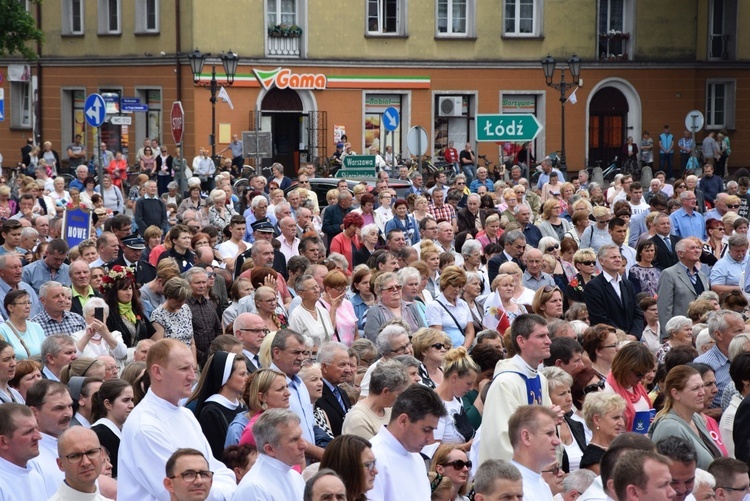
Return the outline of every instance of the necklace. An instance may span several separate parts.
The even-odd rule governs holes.
[[[304,303],[300,303],[303,308],[307,311],[312,314],[313,317],[317,319],[317,309],[311,309],[307,307]]]

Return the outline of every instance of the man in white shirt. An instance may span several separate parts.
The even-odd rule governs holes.
[[[557,413],[549,408],[538,405],[526,405],[518,408],[510,418],[508,425],[508,431],[513,451],[513,457],[512,464],[518,468],[523,478],[524,496],[528,499],[543,501],[552,501],[553,497],[552,491],[542,476],[542,469],[555,461],[557,449],[561,442],[557,435],[556,428]]]
[[[299,417],[290,409],[270,409],[262,413],[252,428],[259,454],[255,464],[239,483],[235,498],[262,501],[301,500],[304,492],[305,483],[301,475],[292,469],[296,465],[304,463],[306,444],[303,435]]]
[[[170,496],[170,501],[206,501],[212,485],[213,474],[209,469],[208,462],[200,451],[189,448],[183,448],[175,451],[166,463],[164,485]]]
[[[636,251],[626,243],[627,235],[627,223],[622,219],[614,217],[608,224],[608,231],[614,245],[618,247],[622,256],[627,261],[626,270],[626,277],[629,272],[631,267],[636,264]]]
[[[238,255],[243,253],[248,249],[248,245],[243,241],[246,231],[246,222],[245,218],[239,215],[235,215],[230,218],[229,228],[231,236],[230,239],[223,242],[217,248],[218,252],[227,264],[228,269],[233,270],[235,261]]]
[[[524,491],[521,472],[512,464],[508,462],[500,460],[488,460],[483,463],[479,467],[474,478],[475,501],[492,501],[496,500],[513,501],[520,501],[524,495]]]
[[[46,337],[41,346],[41,356],[43,365],[42,374],[42,378],[54,381],[60,381],[60,374],[64,366],[69,364],[73,361],[78,358],[75,340],[69,335],[56,334]]]
[[[99,258],[91,263],[89,264],[90,268],[101,267],[108,263],[117,259],[120,251],[119,242],[114,233],[108,232],[104,232],[97,240],[97,250],[99,254]]]
[[[108,501],[108,499],[100,494],[97,487],[97,479],[101,473],[105,458],[98,436],[91,430],[77,425],[67,430],[60,435],[58,442],[58,452],[57,465],[64,474],[64,480],[49,501],[71,501],[81,499],[85,499],[89,501]]]
[[[374,487],[367,494],[369,501],[430,500],[430,484],[425,472],[424,461],[419,453],[426,446],[434,441],[434,431],[437,427],[439,419],[447,414],[441,398],[432,389],[419,385],[412,385],[400,394],[393,405],[389,424],[381,428],[372,440],[372,451],[377,461],[378,474],[375,478]]]
[[[640,182],[635,182],[631,183],[630,188],[630,199],[629,203],[631,210],[632,215],[634,216],[642,212],[649,211],[649,206],[647,202],[643,198],[643,188]]]
[[[39,442],[41,438],[33,412],[26,406],[16,403],[5,403],[0,406],[0,498],[4,501],[16,501],[43,500],[47,498],[43,480],[37,471],[29,466],[28,462],[39,455]]]
[[[281,245],[280,250],[284,255],[287,262],[294,256],[299,255],[299,246],[300,240],[297,236],[297,224],[292,217],[285,217],[280,220],[278,224],[281,234],[278,238]]]
[[[215,501],[230,501],[236,489],[236,481],[234,473],[213,457],[210,446],[202,432],[200,425],[191,411],[179,406],[179,402],[191,395],[196,376],[193,369],[194,359],[192,352],[183,342],[173,339],[163,339],[156,342],[148,351],[146,363],[151,385],[146,395],[129,416],[123,428],[118,460],[118,498],[145,501],[168,500],[163,484],[163,468],[170,456],[179,448],[193,448],[202,453],[209,461],[209,470],[214,472],[212,487],[208,499]]]
[[[69,428],[73,414],[73,401],[66,386],[59,382],[42,379],[29,388],[26,398],[26,405],[31,408],[37,421],[42,437],[39,443],[40,454],[29,463],[43,478],[44,486],[48,497],[52,496],[57,490],[64,477],[57,464],[58,452],[58,437]]]

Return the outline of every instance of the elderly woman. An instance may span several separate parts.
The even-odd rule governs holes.
[[[203,206],[205,205],[205,201],[201,197],[201,192],[200,185],[194,185],[189,188],[189,197],[182,200],[178,207],[177,213],[180,217],[187,210],[200,211]]]
[[[361,244],[359,248],[352,251],[353,266],[355,267],[362,264],[366,264],[370,257],[375,251],[378,243],[380,231],[377,225],[373,223],[370,223],[361,228],[361,236],[359,240]],[[356,214],[356,212],[352,212],[352,214]]]
[[[570,302],[575,302],[580,303],[584,302],[584,295],[585,285],[599,273],[596,267],[597,261],[596,255],[591,248],[584,248],[579,250],[574,254],[573,261],[575,267],[578,272],[572,280],[570,280],[565,290],[565,295]]]
[[[465,271],[466,280],[461,297],[468,305],[475,333],[477,333],[483,330],[484,304],[484,298],[478,299],[482,294],[482,275],[474,271]]]
[[[419,374],[423,385],[434,389],[443,381],[443,362],[446,351],[452,348],[450,339],[444,332],[430,328],[422,328],[417,331],[412,338],[412,345],[414,352],[414,357],[420,361],[421,365],[419,369]]]
[[[420,294],[422,291],[422,277],[420,273],[416,268],[409,266],[400,269],[397,273],[402,289],[402,299],[408,304],[415,304],[422,318],[425,319],[426,309],[426,302]]]
[[[172,203],[179,207],[182,201],[182,196],[178,193],[179,185],[174,181],[172,181],[167,184],[167,188],[166,192],[161,195],[161,199],[167,204]]]
[[[664,405],[657,415],[649,430],[649,435],[654,442],[658,442],[661,438],[676,436],[684,438],[694,445],[697,454],[697,467],[707,469],[714,459],[721,457],[721,452],[715,445],[700,415],[704,409],[704,401],[706,397],[704,382],[699,372],[694,368],[684,365],[680,365],[671,369],[666,378],[663,392],[665,396]]]
[[[369,384],[369,391],[367,395],[359,400],[347,413],[342,426],[342,434],[356,435],[369,440],[385,425],[390,421],[392,407],[398,395],[409,386],[410,382],[402,364],[394,360],[378,361],[372,369]]]
[[[527,313],[527,309],[524,305],[514,301],[514,293],[516,285],[516,278],[511,274],[500,272],[493,282],[492,287],[494,291],[485,301],[483,322],[482,323],[484,327],[504,332],[518,316]]]
[[[49,195],[55,203],[58,214],[61,214],[64,208],[70,200],[70,194],[65,188],[65,179],[61,177],[56,177],[53,182],[54,189],[50,191]],[[109,208],[106,204],[106,198],[105,201],[105,205]],[[111,185],[111,178],[110,180],[110,187]]]
[[[563,456],[563,469],[568,473],[579,469],[580,462],[587,444],[584,437],[583,428],[578,422],[570,420],[567,416],[573,413],[573,401],[571,389],[573,384],[573,377],[559,367],[545,367],[541,373],[546,377],[552,404],[560,407],[566,417],[559,426],[558,431],[560,439],[564,449]]]
[[[538,226],[543,236],[553,237],[558,241],[562,240],[567,232],[571,230],[572,224],[565,219],[560,217],[562,210],[561,202],[556,199],[550,199],[545,202],[543,206],[542,221]]]
[[[596,223],[590,226],[582,233],[580,248],[592,248],[596,253],[602,245],[612,243],[611,237],[608,230],[608,223],[612,216],[609,209],[605,207],[594,207],[593,213]]]
[[[656,358],[659,364],[664,363],[664,359],[671,348],[678,346],[692,346],[693,341],[692,334],[692,322],[688,317],[678,315],[669,319],[666,324],[665,329],[669,337],[656,352]]]
[[[348,269],[347,273],[351,275],[354,265],[354,254],[359,250],[361,246],[359,234],[364,224],[362,216],[356,213],[348,213],[343,220],[343,231],[334,237],[330,243],[330,253],[339,253],[346,257],[348,264]]]
[[[625,416],[626,431],[632,431],[645,434],[650,423],[650,412],[652,405],[645,387],[642,382],[643,377],[653,370],[656,364],[654,357],[645,345],[641,343],[628,343],[619,350],[613,359],[611,369],[607,377],[608,388],[622,397],[626,401]]]
[[[288,320],[283,308],[280,305],[280,300],[277,293],[272,287],[266,286],[261,286],[256,289],[252,299],[255,306],[255,313],[261,318],[269,334],[288,327]]]
[[[221,230],[223,230],[230,222],[232,216],[236,214],[230,199],[227,206],[228,198],[226,192],[219,189],[215,189],[211,192],[210,196],[214,203],[213,207],[209,208],[208,214],[211,225]]]
[[[561,290],[555,286],[546,286],[537,290],[532,301],[532,308],[534,312],[549,321],[558,320],[563,316],[563,299]]]
[[[319,302],[329,312],[331,323],[334,329],[332,336],[338,341],[343,343],[347,346],[351,346],[353,341],[359,338],[358,325],[358,319],[355,313],[354,308],[350,300],[346,298],[346,290],[348,286],[348,280],[346,276],[342,271],[336,270],[332,270],[325,277],[323,281],[323,292]]]
[[[384,234],[387,235],[390,231],[397,230],[402,231],[407,241],[407,245],[414,245],[420,241],[420,234],[418,224],[408,212],[408,202],[404,199],[398,199],[393,205],[393,210],[394,216],[385,224]]]
[[[473,343],[475,332],[471,312],[467,303],[460,296],[461,292],[467,281],[465,272],[457,266],[449,266],[443,270],[440,276],[440,294],[427,306],[426,315],[426,322],[432,328],[445,331],[451,339],[452,345],[470,347]]]
[[[408,305],[402,298],[402,287],[395,272],[386,272],[377,276],[374,285],[374,292],[379,301],[368,309],[364,332],[366,338],[375,341],[382,326],[388,321],[394,318],[400,318],[409,326],[410,332],[414,332],[420,328],[427,326],[421,316],[415,304]]]
[[[102,179],[101,186],[97,187],[96,191],[101,194],[104,203],[104,207],[112,211],[114,215],[124,213],[125,207],[125,201],[122,192],[118,187],[113,185],[111,177],[109,175],[105,174]]]
[[[94,297],[88,300],[83,308],[83,316],[87,325],[86,329],[72,334],[75,340],[78,353],[85,357],[96,358],[103,355],[110,356],[123,363],[127,356],[127,348],[122,339],[121,333],[117,331],[111,331],[107,328],[106,321],[109,315],[109,307],[102,298]],[[99,310],[102,317],[97,318]]]
[[[625,431],[625,402],[621,396],[609,393],[600,392],[589,394],[586,398],[583,408],[583,412],[586,424],[592,431],[592,438],[583,452],[580,463],[580,468],[585,468],[599,474],[599,463],[613,440],[621,433]]]
[[[381,232],[384,236],[386,233],[385,226],[394,216],[394,214],[391,206],[392,198],[390,191],[386,190],[382,190],[378,195],[378,202],[379,206],[374,210],[374,214],[379,215],[383,225]]]
[[[585,330],[583,337],[582,346],[588,355],[592,364],[592,368],[603,378],[610,372],[612,362],[618,349],[618,344],[616,332],[614,328],[606,324],[598,324]]]
[[[335,337],[330,314],[323,306],[318,304],[321,294],[320,288],[313,275],[306,275],[299,278],[296,284],[296,291],[302,300],[300,305],[292,311],[289,320],[290,328],[311,338],[315,346],[319,346]]]
[[[32,303],[30,295],[25,289],[9,290],[3,300],[3,305],[8,315],[8,319],[0,325],[0,335],[13,346],[17,360],[23,360],[41,353],[42,344],[46,337],[41,325],[36,322],[29,321]],[[46,291],[43,285],[40,294]],[[53,297],[49,301],[56,301]]]
[[[536,248],[544,254],[548,254],[553,257],[555,262],[554,269],[552,273],[555,282],[560,288],[564,290],[568,283],[568,278],[561,258],[560,243],[556,238],[550,237],[543,237]]]

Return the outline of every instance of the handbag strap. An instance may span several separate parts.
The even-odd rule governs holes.
[[[27,357],[31,357],[31,353],[27,345],[16,328],[11,322],[10,320],[9,320],[4,323],[9,326],[15,335],[19,342],[20,342],[27,353]]]
[[[455,317],[449,310],[445,304],[439,301],[435,301],[441,305],[450,316],[454,322],[461,333],[463,336],[464,334],[464,330],[459,323]]]

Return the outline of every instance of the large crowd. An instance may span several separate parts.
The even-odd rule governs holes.
[[[69,181],[43,163],[0,184],[0,494],[2,500],[405,500],[740,500],[750,495],[750,402],[750,364],[748,223],[750,177],[739,171],[736,181],[714,174],[713,161],[674,180],[657,171],[646,187],[626,173],[605,189],[582,171],[569,180],[546,157],[532,178],[526,165],[510,165],[503,177],[470,163],[474,153],[455,155],[463,164],[459,174],[426,174],[385,163],[371,183],[342,180],[320,200],[311,185],[312,166],[302,166],[293,180],[279,163],[235,189],[232,161],[217,169],[203,151],[195,158],[185,194],[171,180],[177,160],[165,160],[166,147],[148,143],[163,154],[160,162],[147,150],[138,172],[129,178],[123,163],[97,183],[87,165],[73,166],[76,177]],[[92,236],[72,247],[62,228],[65,212],[77,208],[92,210]],[[390,187],[391,178],[408,182],[408,189]]]

